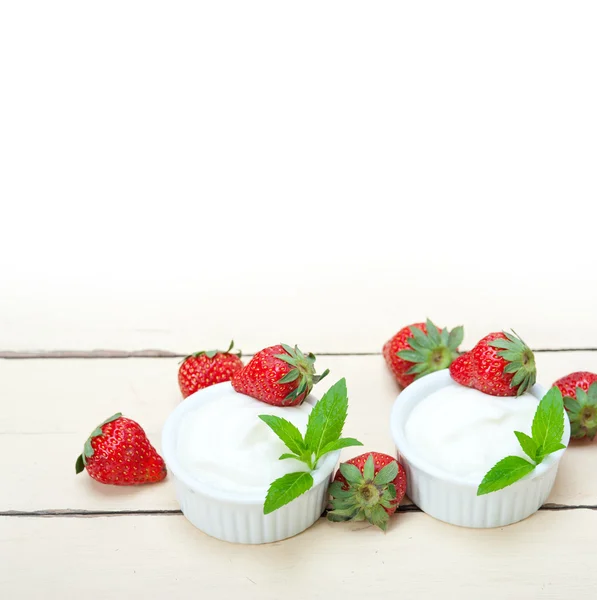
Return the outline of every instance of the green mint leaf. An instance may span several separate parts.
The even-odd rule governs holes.
[[[306,449],[300,457],[300,460],[306,464],[307,464],[310,469],[314,469],[316,465],[316,462],[315,457],[312,452],[308,449]]]
[[[544,457],[543,446],[539,445],[537,448],[535,462],[537,465],[541,463],[542,462]]]
[[[560,442],[558,442],[546,446],[543,450],[542,455],[542,457],[544,457],[559,450],[566,448],[566,446]]]
[[[307,448],[314,453],[316,457],[321,455],[321,450],[328,444],[340,438],[347,414],[348,400],[346,385],[346,381],[343,377],[327,391],[324,395],[315,405],[310,414],[305,435],[305,443]]]
[[[286,453],[285,453],[281,455],[278,460],[291,459],[293,459],[301,461],[302,459],[301,457],[294,454]]]
[[[289,449],[293,453],[300,455],[305,451],[305,446],[302,435],[296,426],[292,423],[283,418],[271,415],[259,415],[259,418],[267,424]]]
[[[541,446],[543,449],[542,456],[546,455],[545,449],[549,447],[553,447],[561,442],[564,430],[564,410],[562,394],[556,386],[553,386],[545,395],[539,403],[534,418],[532,425],[532,437],[537,446]]]
[[[525,453],[531,460],[536,461],[538,453],[538,446],[534,440],[526,434],[518,431],[514,431],[514,435],[515,434],[520,444],[522,449]]]
[[[477,496],[486,494],[500,490],[514,483],[535,469],[535,465],[520,457],[514,456],[509,456],[496,463],[484,477],[477,491]]]
[[[399,470],[398,466],[397,461],[392,461],[387,465],[380,470],[373,480],[376,485],[385,485],[391,483],[397,477]]]
[[[353,438],[340,438],[340,439],[330,442],[321,449],[319,454],[316,458],[318,460],[326,454],[335,451],[340,450],[347,447],[358,446],[364,445],[359,441]]]
[[[287,504],[309,490],[313,485],[313,478],[310,473],[304,472],[297,472],[288,474],[276,480],[271,484],[266,497],[263,509],[264,514],[269,514]]]

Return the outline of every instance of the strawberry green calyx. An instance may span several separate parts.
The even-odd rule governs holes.
[[[332,498],[331,503],[332,510],[328,512],[327,516],[330,521],[362,521],[366,520],[385,531],[389,521],[389,515],[386,509],[390,510],[395,507],[393,502],[396,498],[396,486],[392,483],[397,476],[399,471],[398,462],[392,461],[380,470],[377,475],[374,475],[374,460],[371,454],[365,463],[362,473],[356,466],[346,463],[340,464],[340,471],[348,483],[344,485],[339,481],[334,481],[328,490]]]
[[[571,426],[571,437],[575,439],[581,439],[587,437],[592,441],[597,433],[597,381],[589,387],[587,393],[581,388],[577,386],[576,395],[576,399],[569,397],[564,397],[564,404],[568,414]]]
[[[287,354],[276,355],[277,358],[285,362],[292,367],[288,373],[278,380],[278,384],[290,383],[298,380],[296,388],[287,395],[285,400],[293,400],[304,394],[305,397],[309,395],[314,385],[320,381],[330,372],[328,368],[320,375],[316,375],[314,365],[316,358],[314,354],[310,353],[306,355],[301,352],[298,346],[292,347],[286,344],[280,344]]]
[[[427,319],[426,324],[427,334],[417,327],[410,327],[413,336],[407,340],[412,350],[402,350],[397,353],[398,357],[415,364],[407,372],[407,374],[415,374],[415,380],[436,371],[448,368],[458,356],[458,346],[462,343],[464,332],[463,327],[459,326],[450,331],[444,328],[441,332],[431,320]]]
[[[504,373],[512,373],[514,375],[510,383],[511,388],[517,387],[516,395],[519,396],[530,389],[536,383],[536,368],[534,355],[532,351],[518,335],[513,331],[512,333],[502,332],[507,339],[495,339],[488,344],[501,350],[496,354],[509,363],[504,368]]]
[[[106,424],[116,420],[122,416],[122,413],[116,413],[107,419],[94,429],[85,443],[83,453],[77,458],[76,465],[76,474],[82,473],[87,463],[87,460],[93,456],[94,452],[91,442],[93,438],[103,435],[102,428]]]
[[[234,346],[234,341],[232,340],[229,345],[228,349],[224,351],[222,350],[217,350],[199,351],[186,356],[181,362],[181,363],[192,357],[196,358],[200,356],[204,355],[208,358],[214,358],[218,354],[231,354],[235,355],[241,359],[242,354],[240,350],[234,351],[236,352],[231,352]]]

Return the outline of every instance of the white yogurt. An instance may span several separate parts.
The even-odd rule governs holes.
[[[408,441],[424,460],[449,474],[480,480],[495,463],[509,455],[525,456],[514,433],[515,429],[531,436],[531,425],[539,401],[527,392],[518,397],[498,397],[485,394],[477,390],[454,383],[431,394],[415,406],[408,418],[405,427],[405,434]]]
[[[294,459],[277,460],[284,453],[289,453],[288,449],[275,434],[257,415],[263,414],[279,416],[295,424],[304,436],[312,405],[305,403],[295,407],[275,407],[231,390],[202,404],[187,416],[180,426],[177,442],[177,455],[181,465],[199,481],[210,484],[222,490],[236,492],[263,492],[264,496],[271,483],[276,479],[288,473],[308,470],[307,465]]]

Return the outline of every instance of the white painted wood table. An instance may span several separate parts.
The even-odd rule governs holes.
[[[138,488],[103,487],[84,475],[74,475],[74,460],[91,428],[117,409],[141,422],[158,449],[162,422],[180,400],[176,379],[178,357],[158,358],[25,358],[0,360],[0,462],[3,482],[0,488],[0,596],[9,600],[37,598],[172,598],[198,596],[208,598],[280,598],[369,597],[371,593],[416,597],[507,598],[594,598],[597,572],[594,568],[597,558],[597,445],[577,444],[567,450],[550,500],[536,515],[516,525],[492,530],[462,529],[436,521],[406,501],[386,534],[364,524],[332,524],[323,519],[296,538],[263,546],[232,545],[210,538],[191,526],[178,510],[170,481]],[[367,449],[394,452],[388,429],[388,416],[398,389],[379,354],[355,355],[319,355],[319,368],[331,368],[331,376],[321,384],[320,392],[342,375],[348,379],[350,407],[346,430],[360,438]],[[541,380],[546,383],[578,367],[596,366],[597,351],[543,351],[536,353]],[[357,451],[350,448],[344,459]]]

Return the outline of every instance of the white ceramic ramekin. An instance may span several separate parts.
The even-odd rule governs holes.
[[[407,480],[407,495],[422,510],[433,517],[454,525],[477,528],[485,528],[505,526],[521,520],[535,513],[548,498],[555,480],[559,462],[565,450],[561,450],[548,456],[533,472],[509,487],[483,496],[477,496],[476,491],[480,481],[453,476],[427,462],[419,456],[415,447],[406,440],[404,426],[413,408],[428,395],[453,383],[447,369],[423,377],[410,385],[401,392],[394,404],[391,415],[391,434],[398,451],[399,460],[406,470]],[[544,396],[546,389],[536,384],[529,392],[539,400]],[[570,436],[569,420],[564,418],[565,428],[562,443],[567,446]]]
[[[340,455],[339,451],[324,456],[317,469],[313,472],[314,485],[311,489],[287,505],[267,515],[262,514],[265,493],[237,494],[220,490],[197,479],[180,465],[177,452],[178,428],[186,415],[208,400],[234,392],[229,381],[200,390],[183,401],[169,416],[163,428],[162,437],[162,453],[174,483],[178,502],[185,517],[194,525],[206,534],[228,542],[248,544],[257,544],[277,541],[296,535],[309,527],[322,515],[328,500],[328,487]],[[305,401],[313,406],[318,400],[310,395]],[[266,414],[268,405],[264,404]]]

